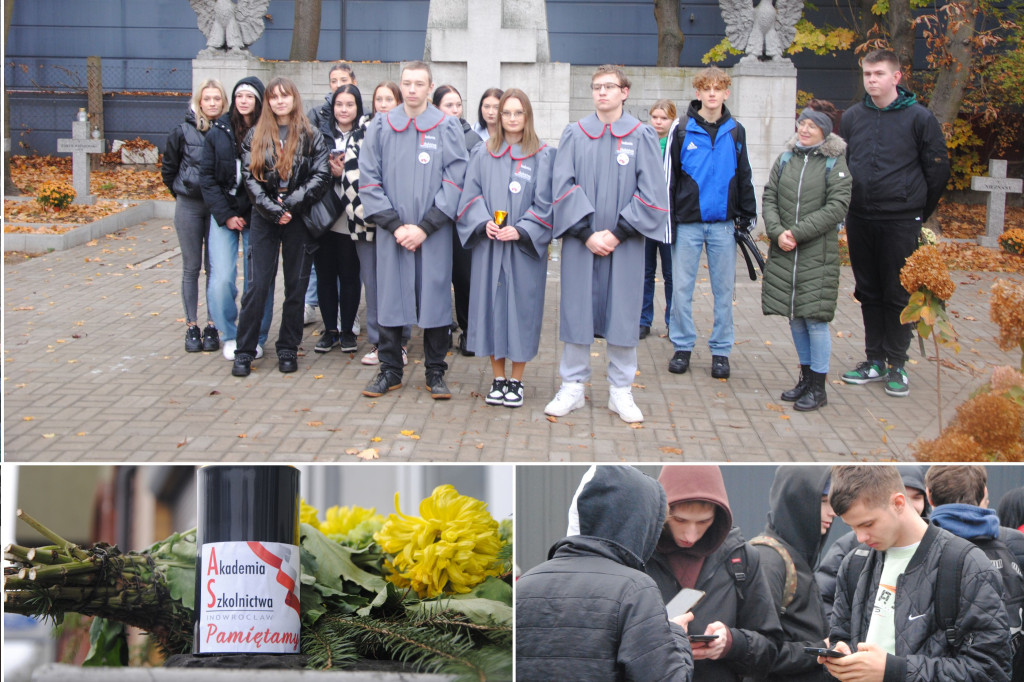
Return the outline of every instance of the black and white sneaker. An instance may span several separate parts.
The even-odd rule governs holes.
[[[514,408],[522,406],[524,400],[523,395],[523,383],[515,379],[511,379],[506,382],[503,404],[505,407]]]
[[[489,392],[485,397],[485,403],[494,406],[499,406],[504,404],[506,389],[506,380],[503,378],[495,378],[492,383],[492,386]]]
[[[340,336],[337,331],[329,330],[324,331],[314,348],[314,351],[318,353],[329,353],[334,347],[339,345],[340,341]]]
[[[200,330],[197,325],[191,325],[187,327],[185,342],[185,352],[201,352],[203,349],[203,342]]]
[[[355,352],[358,347],[356,335],[350,331],[341,332],[339,344],[341,352]]]

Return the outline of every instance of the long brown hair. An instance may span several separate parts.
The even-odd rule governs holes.
[[[282,179],[289,178],[292,169],[294,158],[302,138],[310,139],[313,133],[310,122],[304,112],[300,94],[294,82],[286,78],[278,77],[271,80],[266,86],[261,115],[253,130],[253,138],[251,144],[250,170],[257,181],[263,182],[267,155],[275,160],[274,168]],[[277,90],[293,97],[293,107],[287,120],[280,123],[289,125],[289,133],[279,154],[279,123],[270,106],[270,100]]]
[[[395,83],[391,81],[385,81],[378,84],[375,88],[373,92],[371,104],[371,118],[377,113],[375,100],[377,91],[383,87],[391,91],[396,101],[396,106],[403,103],[403,98],[399,86]]]
[[[501,114],[507,101],[514,98],[520,101],[523,107],[524,115],[524,121],[523,136],[520,145],[521,151],[528,156],[533,154],[543,146],[534,128],[533,112],[531,103],[524,91],[514,88],[509,88],[501,97],[499,103],[499,119],[496,133],[487,140],[487,149],[492,152],[498,152],[505,143],[505,132],[503,127]]]

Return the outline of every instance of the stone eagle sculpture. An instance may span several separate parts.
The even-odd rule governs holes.
[[[721,14],[726,26],[726,35],[734,48],[747,53],[741,61],[781,59],[784,51],[793,41],[796,31],[795,26],[801,17],[804,6],[804,0],[774,0],[761,0],[755,8],[751,0],[719,0]]]
[[[222,55],[227,53],[248,54],[247,47],[256,41],[264,31],[264,15],[269,5],[270,0],[240,0],[236,3],[231,0],[189,0],[198,18],[198,28],[207,37],[207,47],[198,54],[202,57]]]

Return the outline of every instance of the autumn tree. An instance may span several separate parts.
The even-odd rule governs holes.
[[[315,61],[317,56],[320,32],[322,4],[321,0],[295,0],[294,23],[289,59],[293,61]]]
[[[657,23],[658,37],[657,66],[678,66],[685,38],[679,24],[679,0],[654,0],[654,15]]]

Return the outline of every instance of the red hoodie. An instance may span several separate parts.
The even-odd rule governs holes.
[[[658,479],[665,490],[669,507],[681,502],[701,501],[715,505],[715,519],[701,538],[692,547],[684,548],[677,546],[672,534],[666,525],[659,540],[656,551],[667,558],[677,581],[681,587],[694,587],[705,558],[719,548],[725,540],[732,528],[733,520],[721,472],[718,466],[708,465],[669,465],[663,467]]]

